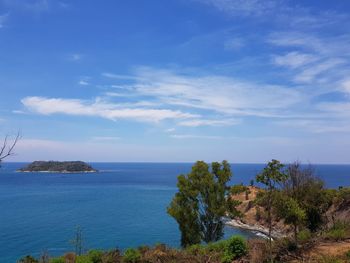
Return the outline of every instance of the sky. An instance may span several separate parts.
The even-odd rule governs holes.
[[[57,160],[74,160],[120,162],[192,162],[197,160],[216,161],[225,159],[237,163],[262,163],[274,158],[286,162],[300,161],[310,163],[350,163],[350,1],[306,0],[286,0],[107,0],[102,1],[64,0],[0,0],[0,136],[13,135],[20,130],[21,138],[10,161]]]

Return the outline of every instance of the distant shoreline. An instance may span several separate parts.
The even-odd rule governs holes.
[[[70,174],[87,173],[98,173],[97,169],[96,171],[26,171],[16,170],[16,172],[21,173],[59,173]]]

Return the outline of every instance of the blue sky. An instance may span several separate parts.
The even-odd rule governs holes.
[[[104,161],[194,161],[199,159],[210,161],[226,159],[233,162],[265,162],[272,158],[288,162],[296,160],[315,163],[350,163],[350,1],[226,0],[132,0],[124,1],[106,0],[102,1],[36,0],[0,0],[0,135],[14,134],[21,129],[22,138],[11,161],[31,161],[37,159]]]

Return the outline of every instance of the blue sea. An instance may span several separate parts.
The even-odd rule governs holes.
[[[24,167],[25,163],[4,163],[0,171],[0,262],[15,262],[19,258],[28,254],[39,256],[45,249],[51,255],[55,256],[73,250],[71,243],[77,226],[81,227],[83,232],[84,248],[118,248],[122,249],[144,245],[151,245],[161,242],[176,247],[180,246],[180,234],[176,223],[166,212],[166,208],[176,191],[176,178],[179,174],[189,172],[192,164],[188,163],[91,163],[101,172],[82,174],[23,173],[14,172],[19,168]],[[350,186],[350,165],[314,165],[316,174],[325,180],[327,187]],[[239,183],[248,183],[265,166],[262,164],[232,164],[233,177],[232,184]],[[225,228],[226,237],[235,234],[239,234],[249,237],[252,233],[232,228]]]

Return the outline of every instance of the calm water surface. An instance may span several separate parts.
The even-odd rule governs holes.
[[[152,245],[158,242],[162,242],[172,246],[179,246],[180,234],[175,221],[167,215],[166,208],[176,190],[176,175],[190,171],[191,163],[96,163],[92,165],[101,172],[88,174],[15,173],[15,170],[23,166],[23,163],[5,163],[0,171],[0,262],[15,262],[19,257],[29,254],[37,256],[44,250],[48,251],[50,255],[58,255],[74,249],[69,241],[73,237],[76,226],[82,226],[85,248],[119,248],[134,247],[144,244]],[[318,175],[325,180],[328,187],[350,186],[350,165],[314,165],[315,170]],[[233,164],[232,168],[234,175],[232,183],[248,183],[265,166],[260,164]],[[226,236],[237,234],[251,237],[252,233],[230,228],[226,228],[225,232]]]

